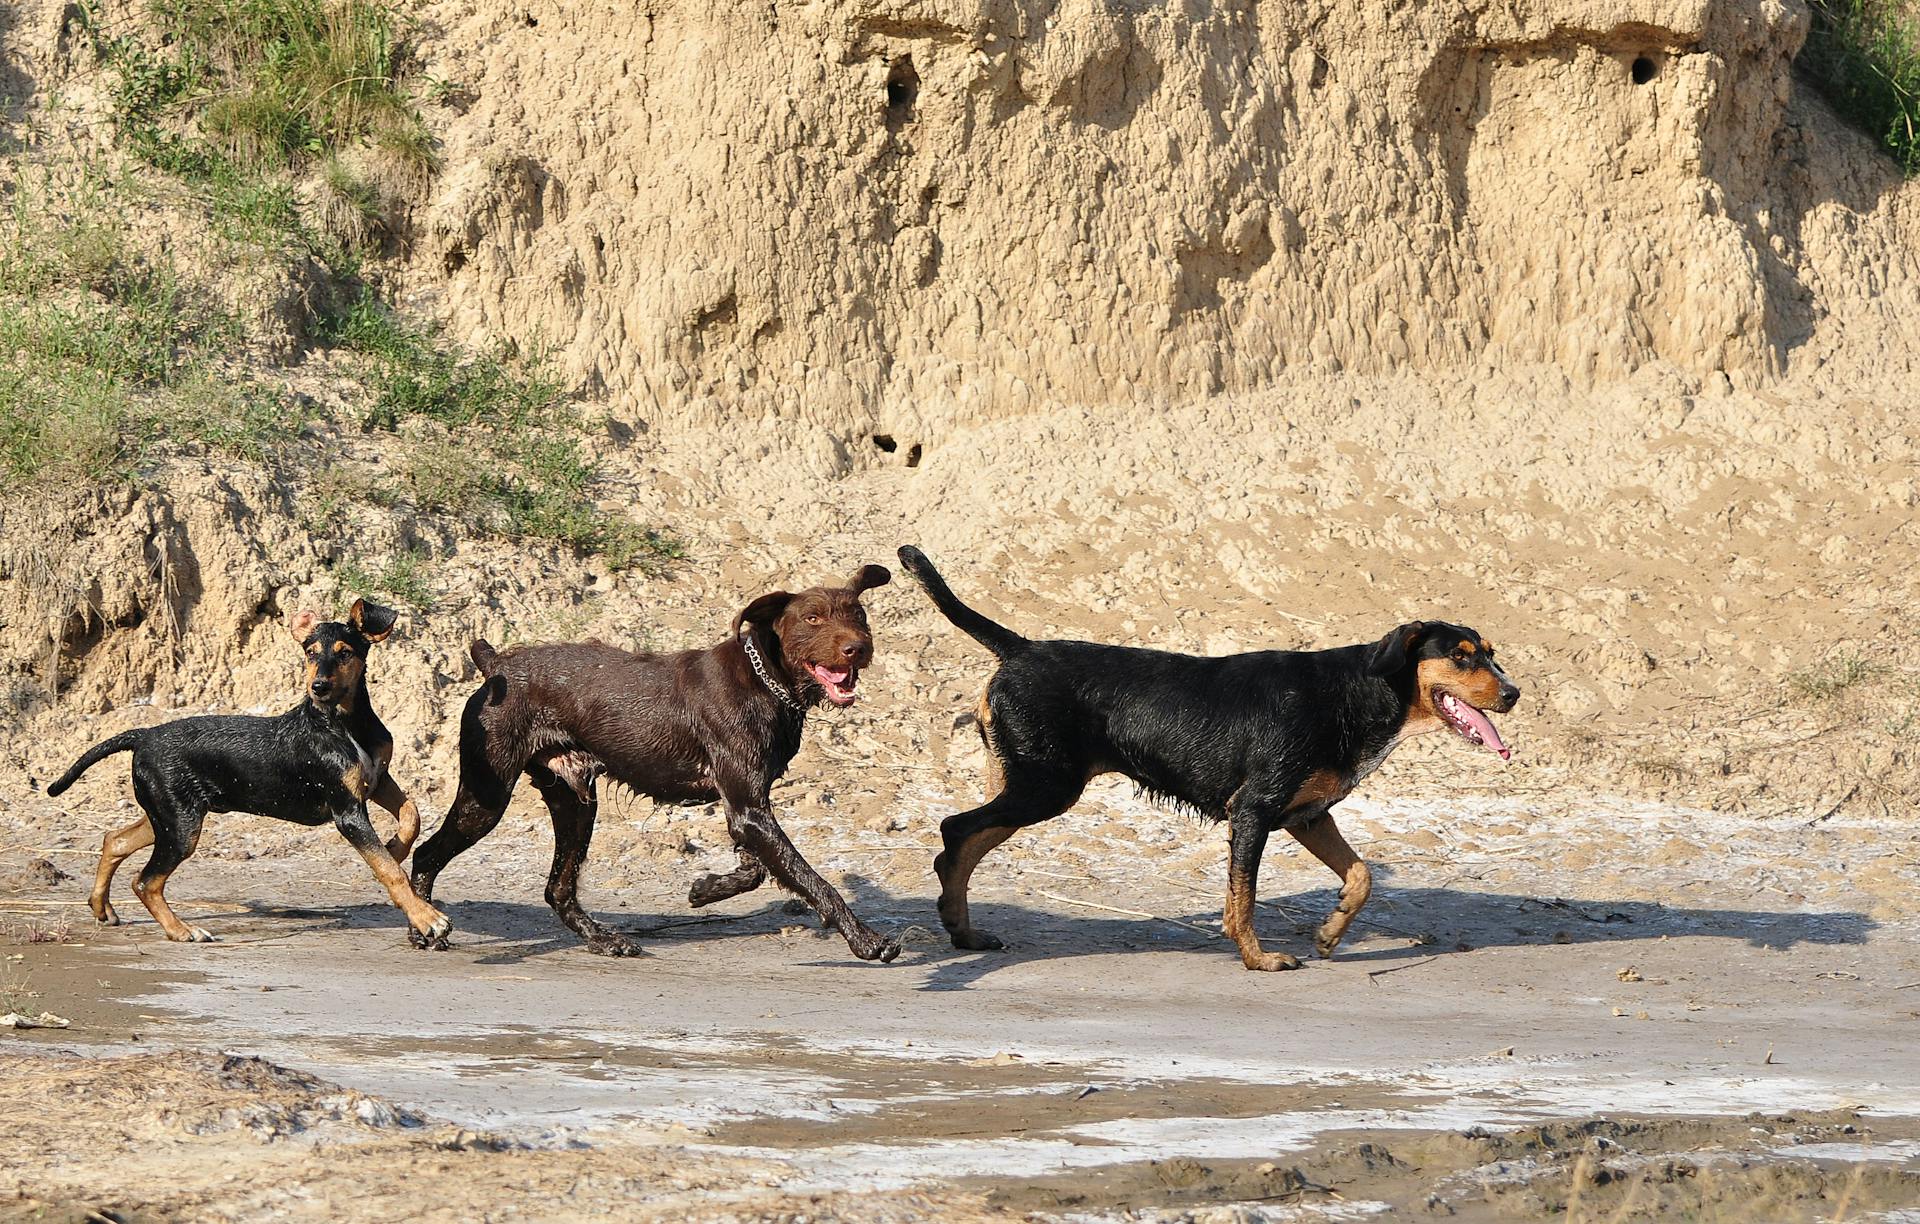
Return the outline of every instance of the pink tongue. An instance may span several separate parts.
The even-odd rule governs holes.
[[[1480,734],[1486,747],[1500,755],[1503,759],[1510,759],[1511,751],[1502,739],[1491,721],[1478,709],[1463,701],[1457,701],[1453,708],[1455,715]]]

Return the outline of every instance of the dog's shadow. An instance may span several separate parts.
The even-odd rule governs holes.
[[[589,954],[583,940],[562,924],[551,908],[543,903],[455,898],[439,902],[455,923],[451,943],[473,953],[473,963],[484,965],[518,964],[559,953]],[[810,909],[790,907],[786,895],[768,890],[762,904],[751,910],[723,913],[685,908],[678,912],[653,913],[630,909],[589,907],[589,913],[602,924],[631,939],[639,948],[637,959],[646,959],[648,942],[667,939],[721,939],[775,935],[794,924],[818,925]],[[309,931],[393,930],[396,940],[406,941],[406,923],[391,906],[375,902],[353,902],[330,905],[280,905],[254,901],[244,911],[248,918],[294,921]]]
[[[1344,943],[1340,960],[1384,964],[1487,948],[1626,942],[1684,937],[1734,939],[1753,947],[1784,951],[1801,945],[1860,945],[1879,924],[1864,913],[1842,910],[1802,912],[1678,906],[1634,900],[1580,900],[1436,887],[1395,888],[1385,882],[1391,871],[1376,864],[1374,896]],[[1233,945],[1207,933],[1219,930],[1220,910],[1191,904],[1156,908],[1151,919],[1039,908],[1015,902],[974,898],[971,907],[976,925],[1008,941],[1004,949],[976,953],[951,948],[929,896],[903,895],[865,876],[849,875],[842,890],[854,912],[882,933],[912,933],[902,959],[929,969],[919,990],[962,990],[996,972],[1029,963],[1148,950],[1188,951],[1207,956],[1233,956]],[[812,912],[769,884],[758,893],[753,908],[673,909],[670,900],[635,909],[613,905],[589,906],[593,917],[641,945],[664,940],[709,941],[773,936],[795,925],[819,927]],[[582,942],[544,903],[453,898],[448,903],[456,947],[466,935],[478,964],[515,964],[560,953],[587,953]],[[1265,947],[1308,958],[1317,925],[1339,899],[1337,889],[1320,888],[1263,897],[1254,922]],[[376,903],[276,906],[256,902],[248,909],[253,916],[297,920],[331,929],[393,929],[404,940],[404,925],[391,907]]]
[[[1865,913],[1843,910],[1803,912],[1672,906],[1656,902],[1578,900],[1433,887],[1382,888],[1377,870],[1373,901],[1354,924],[1339,954],[1340,961],[1387,964],[1490,948],[1629,942],[1683,937],[1733,939],[1752,947],[1782,950],[1804,945],[1861,945],[1879,924]],[[1232,943],[1190,928],[1219,929],[1219,909],[1180,907],[1159,910],[1154,918],[1064,915],[1015,903],[975,899],[970,906],[975,925],[1007,941],[1006,949],[983,952],[948,950],[944,934],[933,954],[938,961],[920,990],[960,991],[998,971],[1023,964],[1136,949],[1179,950],[1214,956],[1237,956]],[[1254,918],[1263,947],[1310,959],[1316,927],[1338,900],[1337,889],[1316,889],[1264,898]]]

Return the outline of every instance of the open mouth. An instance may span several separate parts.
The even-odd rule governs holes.
[[[856,669],[849,667],[834,668],[815,663],[808,663],[807,669],[812,678],[821,686],[828,701],[837,706],[849,706],[855,701],[855,689],[858,674]]]
[[[1470,743],[1487,748],[1507,760],[1511,758],[1511,751],[1501,738],[1490,719],[1481,710],[1449,693],[1436,689],[1433,691],[1435,707],[1453,730]]]

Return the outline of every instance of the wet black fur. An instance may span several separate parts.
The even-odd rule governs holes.
[[[334,647],[342,642],[363,661],[372,643],[366,635],[344,622],[317,623],[302,647],[319,646],[312,689],[295,708],[275,717],[211,714],[123,732],[91,748],[46,790],[49,797],[63,794],[90,766],[111,755],[132,750],[132,789],[154,832],[154,847],[139,880],[165,879],[194,849],[208,812],[246,812],[315,827],[331,822],[358,852],[384,847],[369,818],[365,802],[348,792],[343,779],[356,765],[373,773],[393,738],[368,701],[363,669],[358,690],[343,704],[334,688],[334,674],[346,659]],[[364,626],[383,636],[397,617],[393,611],[366,603]]]
[[[1076,801],[1088,780],[1101,773],[1122,773],[1160,800],[1233,824],[1233,867],[1254,872],[1268,833],[1322,819],[1333,803],[1302,803],[1301,790],[1317,773],[1332,773],[1348,789],[1389,754],[1414,708],[1417,667],[1422,659],[1444,658],[1462,638],[1479,639],[1472,629],[1442,621],[1408,622],[1376,642],[1318,651],[1264,651],[1213,658],[1071,640],[1029,640],[961,603],[920,550],[906,545],[898,557],[946,617],[993,652],[1001,663],[987,686],[988,721],[981,732],[1005,773],[1005,790],[982,806],[942,822],[943,852],[935,865],[942,878],[960,845],[983,830],[1027,827],[1059,815]],[[1520,693],[1500,675],[1507,709]]]

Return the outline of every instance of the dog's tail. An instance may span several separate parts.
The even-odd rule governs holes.
[[[505,698],[508,686],[507,678],[499,670],[499,654],[485,639],[475,639],[470,643],[469,654],[482,675],[488,705],[499,705]]]
[[[1028,639],[995,622],[961,602],[954,594],[925,555],[915,547],[908,545],[897,550],[902,564],[924,588],[940,612],[958,627],[985,646],[999,658],[1004,659],[1023,650],[1030,644]]]
[[[138,728],[124,732],[98,744],[86,751],[65,774],[47,786],[46,793],[49,797],[56,797],[63,793],[90,767],[106,757],[135,748],[146,732]]]

